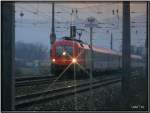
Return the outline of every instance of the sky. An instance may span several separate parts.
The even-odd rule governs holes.
[[[56,35],[57,39],[58,39],[64,36],[69,36],[70,30],[69,32],[69,27],[71,23],[71,19],[73,22],[77,27],[77,29],[86,29],[82,33],[81,39],[85,42],[89,43],[89,28],[85,27],[86,21],[87,18],[92,16],[96,19],[98,23],[102,23],[97,26],[102,28],[94,28],[93,37],[93,45],[99,47],[110,48],[110,40],[111,34],[112,32],[113,40],[113,49],[117,51],[119,51],[121,46],[122,32],[122,3],[120,2],[109,2],[87,3],[58,3],[58,1],[55,5],[55,27]],[[51,25],[52,11],[52,7],[51,3],[45,2],[47,3],[41,2],[31,2],[29,3],[25,2],[15,3],[15,27],[16,41],[22,41],[28,43],[40,43],[48,47],[50,47],[50,41]],[[146,35],[146,2],[131,2],[130,6],[131,18],[131,31],[131,45],[138,46],[144,46]],[[72,9],[74,10],[78,9],[78,13],[73,16],[71,16]],[[112,10],[114,10],[114,14],[113,16]],[[78,34],[77,37],[75,38],[78,38]],[[118,14],[117,12],[118,9]]]

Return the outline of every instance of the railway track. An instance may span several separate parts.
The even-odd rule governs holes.
[[[50,75],[52,76],[48,75],[50,76],[39,76],[25,77],[20,77],[16,78],[16,82],[15,85],[16,87],[29,86],[35,85],[46,84],[50,83],[57,78],[56,77],[55,75]],[[106,74],[102,74],[101,76],[105,75]]]
[[[79,93],[84,91],[88,91],[89,89],[90,84],[89,82],[86,82],[79,84],[75,86],[75,85],[74,85],[67,87],[59,88],[45,91],[41,92],[39,92],[31,94],[19,96],[16,97],[16,109],[22,107],[30,105],[36,103],[47,101],[49,99],[54,99],[65,96],[71,95],[75,93],[75,88],[76,86],[76,93]],[[111,84],[116,83],[121,81],[121,78],[119,77],[113,77],[111,78],[107,78],[99,80],[97,80],[93,81],[93,89],[96,88],[97,88]]]
[[[27,86],[35,85],[46,84],[50,83],[57,78],[55,77],[57,76],[51,75],[52,76],[49,75],[47,76],[39,76],[25,77],[20,77],[16,78],[16,82],[15,85],[16,87]],[[136,72],[131,72],[134,73]]]
[[[42,76],[36,77],[38,76],[34,77],[36,76],[32,77],[22,77],[16,78],[16,82],[15,85],[16,87],[27,86],[31,85],[44,84],[45,82],[45,84],[50,82],[54,80],[56,78],[53,74],[52,76]]]
[[[19,108],[26,107],[24,106],[29,106],[36,103],[36,104],[39,103],[44,102],[50,99],[52,100],[53,99],[63,98],[64,96],[73,95],[74,93],[78,93],[86,91],[88,91],[90,87],[89,88],[90,84],[91,83],[86,81],[82,83],[75,86],[75,85],[70,86],[66,87],[58,88],[50,90],[42,91],[43,92],[38,92],[30,94],[20,96],[16,96],[16,103],[15,105],[16,109]],[[92,87],[93,89],[103,87],[101,86],[106,86],[111,84],[116,83],[121,81],[121,77],[111,77],[109,78],[104,78],[100,80],[96,80],[92,82],[93,86]],[[131,76],[131,79],[135,79],[137,76],[138,75],[135,75]],[[76,86],[76,91],[75,89]]]

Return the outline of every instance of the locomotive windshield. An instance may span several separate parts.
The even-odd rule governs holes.
[[[64,51],[65,53],[66,51],[66,56],[71,55],[72,55],[73,48],[70,46],[57,46],[56,49],[56,55],[58,56],[62,56]]]

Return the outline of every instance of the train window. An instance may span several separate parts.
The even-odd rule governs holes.
[[[57,56],[61,56],[62,54],[62,50],[63,50],[61,46],[57,46],[59,47],[56,47],[56,54]]]
[[[68,55],[72,55],[73,48],[70,46],[59,46],[57,47],[56,48],[56,55],[58,56],[62,56],[63,51],[66,51]]]
[[[68,53],[66,54],[72,55],[73,48],[70,46],[64,46],[64,50]]]

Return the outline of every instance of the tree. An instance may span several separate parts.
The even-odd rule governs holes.
[[[38,60],[42,61],[43,60],[48,59],[48,54],[49,56],[48,52],[48,48],[41,44],[28,43],[20,42],[16,42],[16,48],[15,46],[16,52],[16,57],[17,59],[21,59],[25,61],[29,61],[30,62],[34,60]]]

